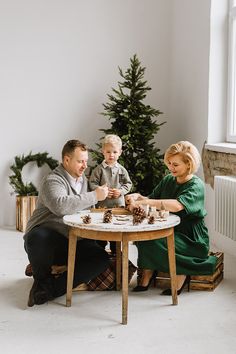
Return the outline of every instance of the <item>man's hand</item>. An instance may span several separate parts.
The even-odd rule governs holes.
[[[108,195],[108,188],[106,184],[105,185],[97,187],[95,190],[97,199],[99,201],[103,201]]]

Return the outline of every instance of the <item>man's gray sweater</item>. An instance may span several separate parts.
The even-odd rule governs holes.
[[[73,214],[81,210],[89,208],[97,203],[96,192],[92,191],[88,192],[88,186],[87,179],[84,174],[81,191],[78,195],[70,184],[64,167],[60,165],[46,176],[43,179],[39,189],[39,193],[36,208],[27,224],[26,233],[24,237],[25,239],[27,237],[27,233],[33,228],[38,225],[42,225],[54,229],[68,238],[68,233],[69,227],[63,223],[63,215]]]

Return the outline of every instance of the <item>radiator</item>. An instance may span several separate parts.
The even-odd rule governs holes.
[[[220,233],[236,241],[236,177],[230,176],[215,176],[214,182],[215,196],[215,230]]]

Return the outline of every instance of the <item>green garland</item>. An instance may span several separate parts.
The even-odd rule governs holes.
[[[42,153],[32,154],[31,152],[26,156],[22,155],[20,156],[16,156],[14,160],[15,160],[15,162],[10,168],[14,173],[14,175],[9,176],[10,184],[13,188],[16,194],[21,196],[32,195],[38,195],[38,191],[37,189],[31,181],[29,184],[24,184],[22,180],[22,170],[25,165],[29,162],[36,162],[38,167],[42,167],[45,163],[49,166],[51,170],[57,167],[59,163],[57,163],[59,162],[51,157],[49,157],[47,152]]]

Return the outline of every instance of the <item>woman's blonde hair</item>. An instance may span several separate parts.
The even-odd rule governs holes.
[[[169,158],[177,154],[181,156],[184,162],[184,163],[189,164],[189,174],[195,173],[198,169],[201,163],[201,157],[197,148],[191,143],[187,141],[180,141],[176,143],[171,145],[166,151],[164,157],[164,162],[167,166]]]

